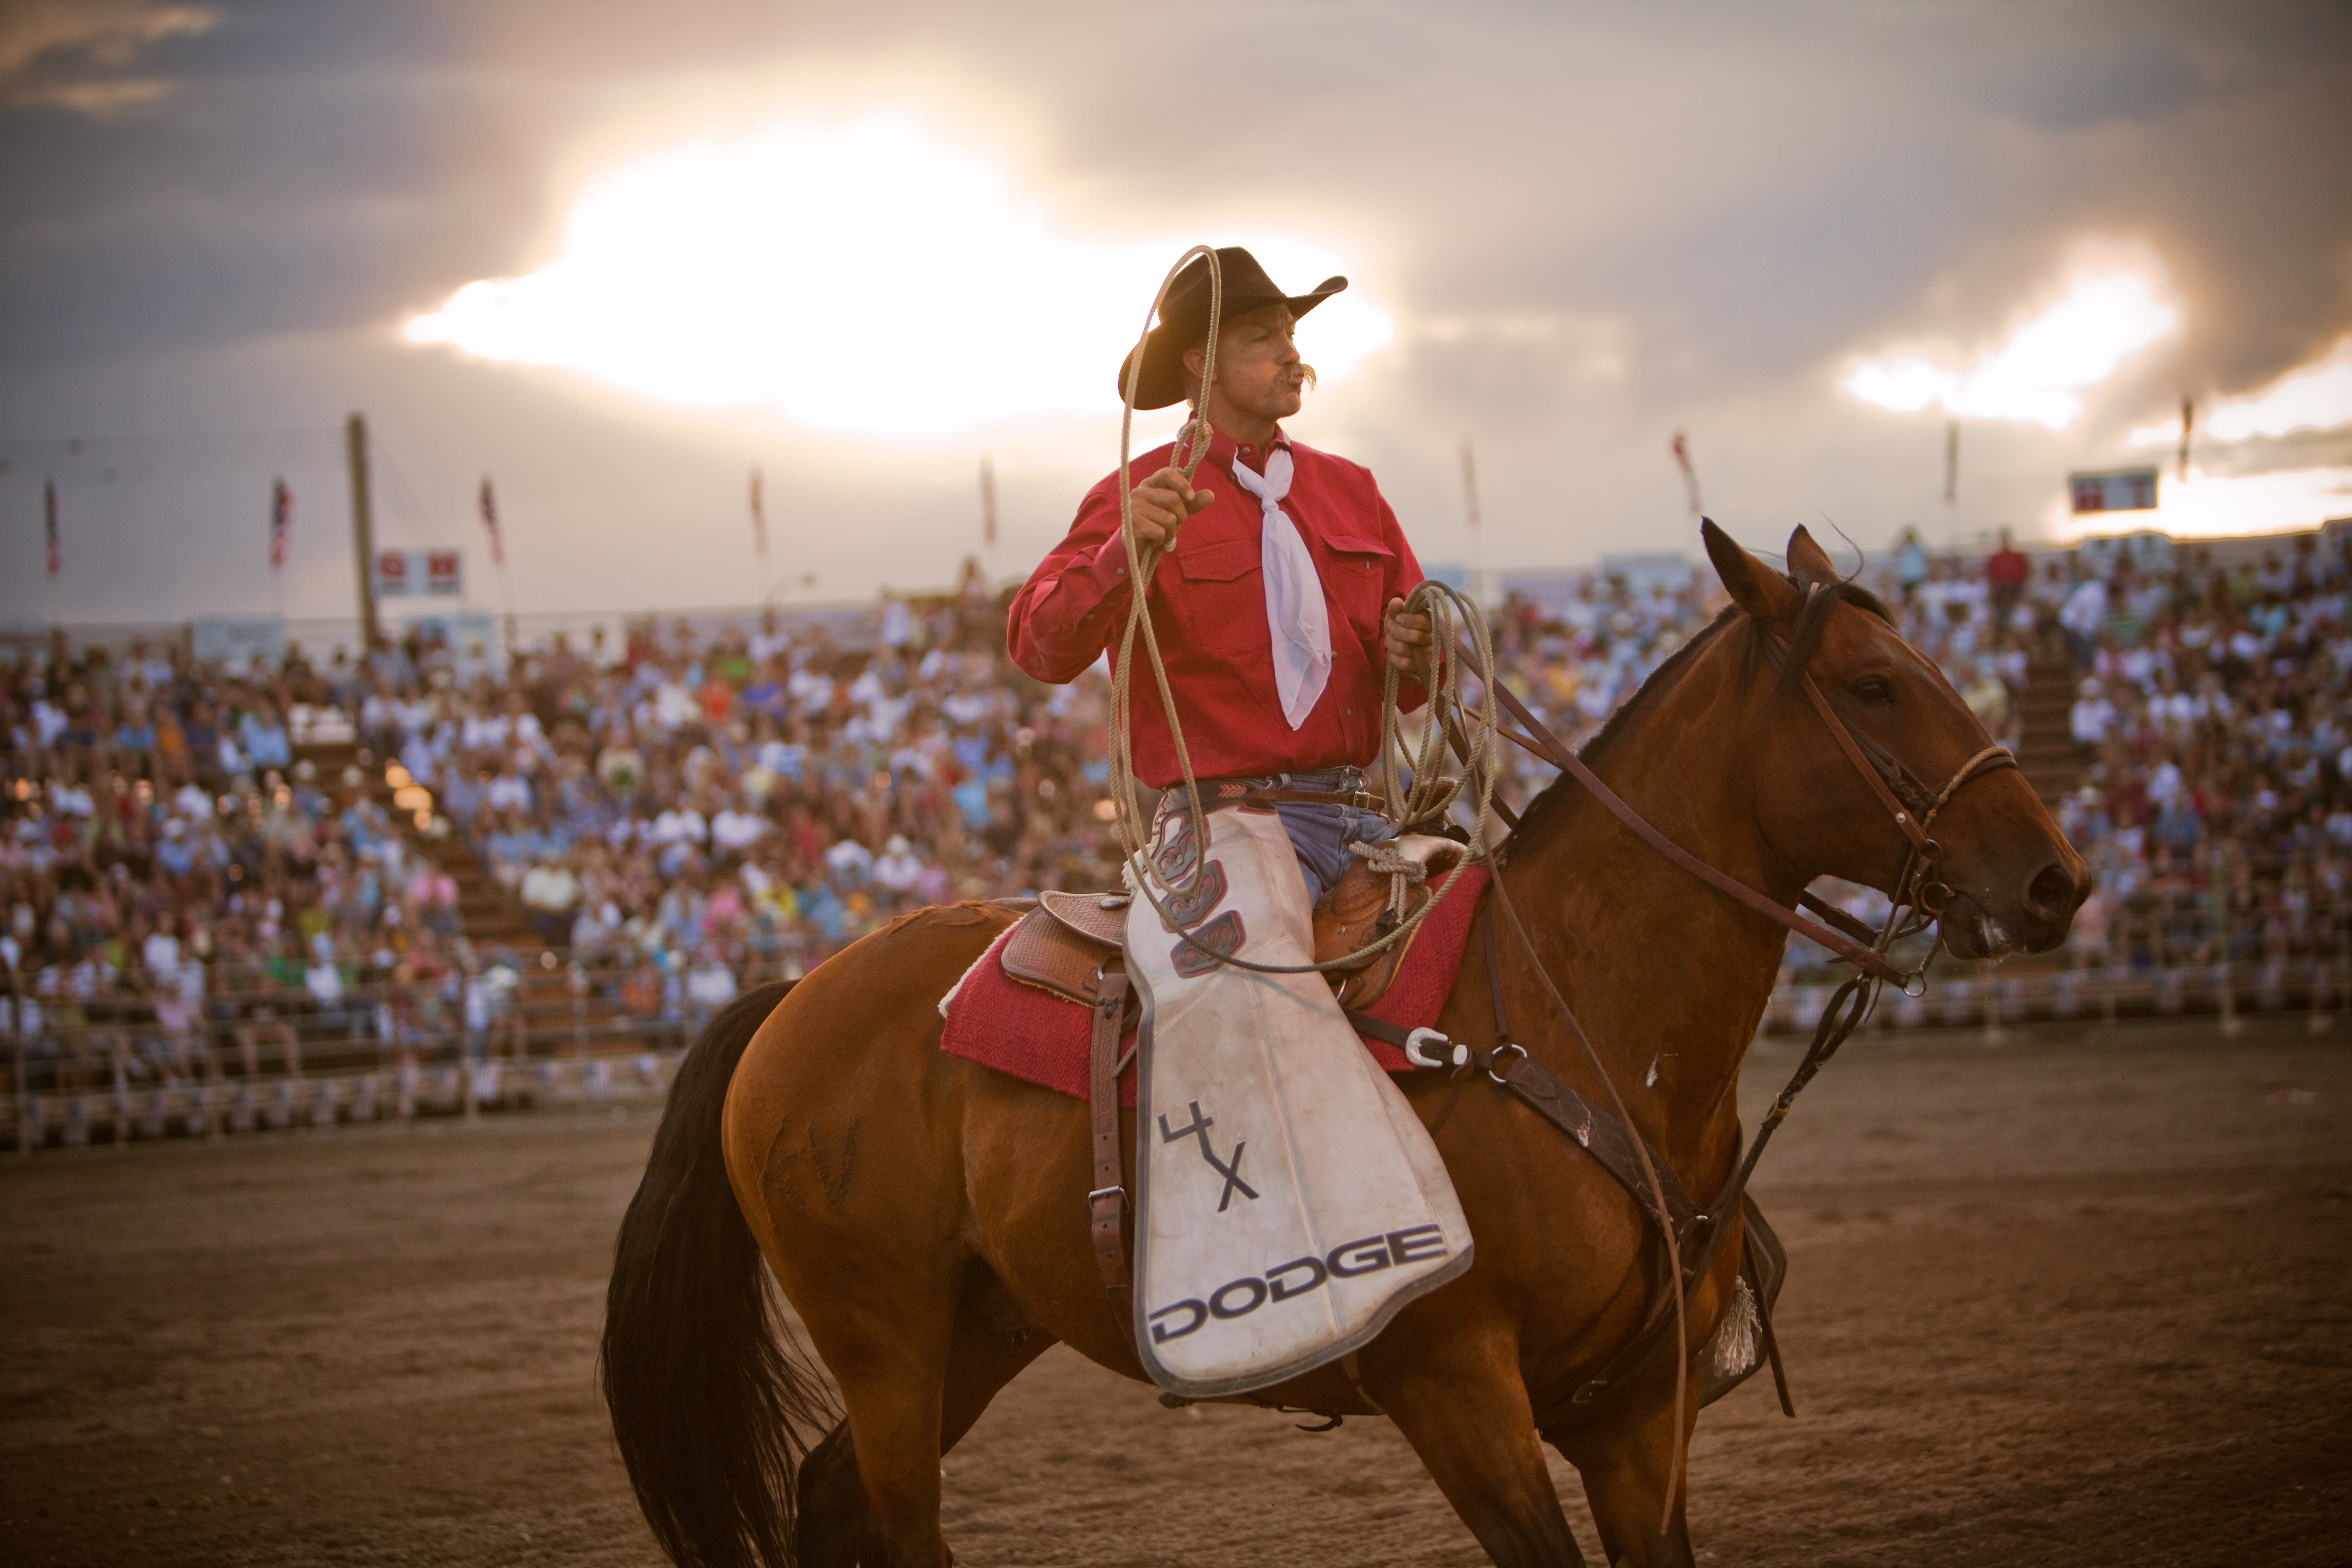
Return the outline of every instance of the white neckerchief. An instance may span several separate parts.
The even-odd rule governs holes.
[[[1266,608],[1277,692],[1286,721],[1295,731],[1301,727],[1327,686],[1334,658],[1327,607],[1318,572],[1296,524],[1280,507],[1294,479],[1294,462],[1286,447],[1269,449],[1263,479],[1236,458],[1229,467],[1237,483],[1260,500],[1263,512],[1262,561]]]

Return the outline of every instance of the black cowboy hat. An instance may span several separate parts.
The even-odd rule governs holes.
[[[1197,386],[1197,378],[1189,377],[1181,360],[1186,352],[1205,342],[1210,302],[1210,284],[1207,259],[1197,256],[1178,276],[1161,304],[1160,321],[1147,335],[1135,401],[1139,409],[1158,409],[1184,400]],[[1295,319],[1348,286],[1346,277],[1331,276],[1307,294],[1290,296],[1276,287],[1247,248],[1228,246],[1215,250],[1223,279],[1222,319],[1227,321],[1276,303],[1287,304]],[[1118,385],[1123,397],[1133,351],[1120,364]]]

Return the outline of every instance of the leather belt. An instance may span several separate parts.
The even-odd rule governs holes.
[[[1375,790],[1323,790],[1286,785],[1264,784],[1253,780],[1209,780],[1198,782],[1203,805],[1212,809],[1223,805],[1271,805],[1286,804],[1342,806],[1379,814],[1385,814],[1384,796]],[[1181,788],[1169,791],[1170,797],[1181,800]]]

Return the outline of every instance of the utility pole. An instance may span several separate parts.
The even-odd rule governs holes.
[[[983,544],[992,548],[998,542],[998,524],[995,485],[992,454],[983,453],[980,460],[978,479],[982,515]]]
[[[1945,469],[1942,499],[1946,509],[1948,541],[1957,545],[1959,538],[1957,523],[1957,496],[1959,464],[1960,425],[1957,416],[1948,419],[1945,447]]]
[[[1468,555],[1468,587],[1473,599],[1484,606],[1493,595],[1486,579],[1474,450],[1471,437],[1465,435],[1460,443],[1461,476],[1464,495],[1466,552]]]
[[[362,644],[359,660],[363,664],[372,654],[378,640],[379,624],[372,575],[373,553],[367,429],[364,416],[355,411],[348,416],[346,427],[346,452],[351,490],[351,510]]]

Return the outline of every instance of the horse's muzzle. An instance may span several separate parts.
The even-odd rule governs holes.
[[[1956,957],[1971,960],[2000,959],[2014,952],[2040,953],[2056,948],[2065,941],[2074,915],[2091,890],[2091,878],[2082,861],[2069,850],[2037,868],[2013,900],[1980,895],[1970,889],[1955,889],[1939,921],[1945,944]]]

